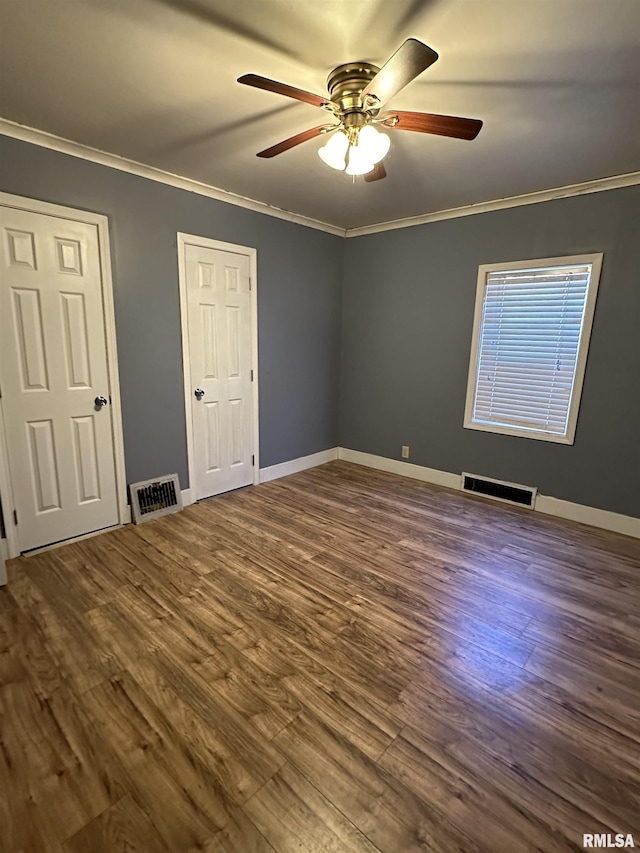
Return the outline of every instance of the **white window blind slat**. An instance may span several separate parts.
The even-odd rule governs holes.
[[[490,271],[486,274],[476,358],[476,373],[471,422],[539,431],[562,437],[566,432],[592,269],[591,263],[577,266]]]

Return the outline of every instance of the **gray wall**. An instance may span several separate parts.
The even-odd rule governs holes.
[[[456,473],[464,470],[539,487],[543,494],[633,516],[640,515],[640,208],[640,187],[626,188],[433,223],[346,240],[343,286],[343,323],[339,437],[341,446],[397,459],[402,444],[411,445],[411,462]],[[603,251],[604,260],[574,446],[462,429],[478,266],[482,264]]]
[[[179,231],[257,248],[258,265],[260,462],[262,468],[337,445],[337,406],[340,335],[340,298],[343,243],[341,238],[12,139],[0,136],[0,190],[109,216],[127,479],[127,483],[177,471],[183,488],[188,485],[182,365],[176,235]]]

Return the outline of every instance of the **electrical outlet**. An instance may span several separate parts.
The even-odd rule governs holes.
[[[408,459],[410,454],[410,450],[409,446],[404,445],[406,446],[402,446],[402,449],[401,454],[403,459]]]

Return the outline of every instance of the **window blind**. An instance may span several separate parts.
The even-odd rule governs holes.
[[[574,266],[487,272],[478,347],[473,423],[501,425],[562,436],[566,434],[592,264]]]

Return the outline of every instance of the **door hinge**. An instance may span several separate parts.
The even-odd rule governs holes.
[[[255,466],[255,455],[252,455],[252,465]]]
[[[250,276],[249,278],[249,289],[251,292],[252,288],[252,280]]]
[[[17,525],[18,525],[18,517],[17,512],[15,509],[13,512],[14,524]]]
[[[252,368],[251,373],[251,380],[253,383],[254,379],[254,372]]]

